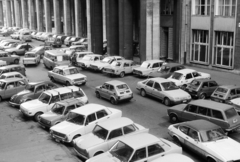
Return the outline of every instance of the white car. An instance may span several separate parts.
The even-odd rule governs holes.
[[[73,140],[81,136],[91,132],[97,123],[103,121],[114,118],[118,118],[122,116],[122,111],[117,109],[107,107],[97,104],[88,104],[78,108],[70,111],[70,112],[66,120],[50,128],[50,133],[52,137],[53,138],[58,142],[59,142],[73,143]]]
[[[50,110],[55,103],[59,101],[71,98],[76,98],[83,102],[84,104],[88,103],[88,99],[82,89],[75,86],[70,86],[66,87],[62,87],[51,90],[44,91],[46,90],[42,89],[43,93],[36,99],[22,103],[20,106],[20,111],[24,116],[29,117],[35,117],[33,118],[37,121],[39,121],[39,116],[44,113],[50,111]]]
[[[9,72],[7,73],[2,73],[4,74],[0,75],[0,79],[13,78],[22,78],[26,80],[27,83],[29,80],[29,79],[25,77],[25,76],[18,72]]]
[[[230,104],[232,104],[240,116],[240,97],[237,98],[233,98],[235,99],[230,100]]]
[[[207,73],[199,72],[195,70],[191,69],[184,69],[176,71],[167,79],[175,83],[177,86],[185,88],[188,86],[186,85],[190,83],[195,79],[211,79],[211,75]]]
[[[91,55],[87,55],[82,58],[82,59],[77,61],[77,65],[83,69],[85,69],[89,68],[90,64],[96,61],[97,61],[101,60],[102,56],[103,55],[95,54],[89,54]]]
[[[31,65],[38,65],[39,64],[41,59],[39,54],[32,52],[28,52],[26,53],[25,54],[23,60],[23,64],[24,66]]]
[[[194,162],[192,159],[184,155],[180,154],[171,154],[167,155],[163,157],[161,157],[151,162],[178,162],[176,161],[181,162]]]
[[[120,56],[109,56],[107,57],[106,57],[102,60],[101,60],[91,63],[89,68],[92,70],[98,71],[102,71],[104,67],[109,66],[113,61],[124,60],[124,58]]]
[[[149,76],[149,74],[157,71],[161,66],[167,64],[164,61],[160,60],[146,60],[148,61],[144,61],[141,65],[142,66],[133,69],[133,74],[137,76],[145,77]]]
[[[97,124],[91,133],[82,136],[74,140],[74,149],[78,155],[84,158],[84,159],[88,159],[92,157],[105,152],[109,150],[113,144],[115,144],[118,140],[128,136],[137,134],[142,133],[148,133],[149,131],[150,130],[138,124],[133,122],[132,120],[128,118],[122,117],[123,118],[118,118],[104,121]]]
[[[180,145],[188,147],[189,149],[205,158],[207,162],[239,162],[240,160],[240,156],[239,152],[240,148],[240,143],[226,136],[222,128],[206,120],[195,120],[191,121],[178,124],[170,125],[168,128],[170,136]]]

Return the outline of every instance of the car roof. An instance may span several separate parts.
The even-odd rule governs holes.
[[[0,81],[9,82],[16,81],[25,80],[22,78],[7,78],[5,79],[1,79]]]
[[[129,62],[130,63],[134,61],[130,60],[116,60],[116,62]]]
[[[98,123],[98,125],[108,130],[112,130],[123,127],[134,123],[133,122],[131,119],[124,117],[119,117],[121,118],[117,118],[108,120]]]
[[[64,55],[68,55],[62,51],[57,49],[58,50],[50,50],[44,51],[51,55],[55,56]]]
[[[195,120],[182,123],[178,124],[180,125],[184,125],[196,130],[201,131],[210,130],[214,128],[217,129],[215,128],[219,128],[221,127],[213,123],[206,120],[199,119],[201,120]]]
[[[83,52],[78,52],[77,50],[76,54],[93,54],[93,53],[89,51]]]
[[[0,69],[5,69],[15,67],[23,67],[19,65],[5,65],[7,66],[0,67]]]
[[[70,98],[70,99],[63,100],[56,102],[64,105],[71,105],[81,102],[79,99],[74,98]]]
[[[186,74],[184,73],[196,72],[196,70],[190,69],[182,69],[175,72]]]
[[[136,149],[147,146],[147,145],[159,142],[160,140],[160,139],[153,135],[148,133],[143,133],[135,135],[120,139],[120,141],[121,141],[126,144],[135,149]]]
[[[66,87],[62,87],[50,90],[45,91],[44,93],[46,93],[50,95],[58,95],[60,92],[60,94],[70,92],[73,90],[77,90],[81,89],[81,88],[74,86],[70,86]]]
[[[92,56],[103,56],[99,54],[91,54],[86,56],[89,56],[87,57]]]
[[[151,78],[148,80],[152,80],[156,82],[172,82],[164,78],[160,77],[155,77],[157,78]]]
[[[200,100],[195,100],[190,102],[189,104],[191,104],[200,106],[213,109],[214,110],[222,110],[224,111],[230,109],[228,108],[232,108],[232,105],[231,105],[220,103],[213,101],[209,100],[199,99]]]
[[[70,111],[87,116],[88,115],[96,112],[97,111],[108,108],[104,106],[99,104],[90,103],[88,104],[83,106],[79,108],[77,108],[73,110]]]
[[[222,85],[218,87],[230,89],[236,88],[239,88],[240,86],[238,85]]]
[[[150,63],[163,62],[165,61],[162,60],[147,60],[143,62]]]
[[[6,76],[18,74],[23,75],[21,73],[17,72],[13,71],[15,72],[8,72],[1,75],[4,75]]]
[[[115,85],[127,84],[126,83],[118,80],[117,80],[113,80],[105,82],[108,84]]]

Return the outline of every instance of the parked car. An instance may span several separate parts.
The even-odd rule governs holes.
[[[103,55],[94,54],[90,55],[92,54],[85,56],[80,60],[78,60],[77,65],[83,69],[88,69],[90,66],[90,64],[96,61],[97,61],[101,60],[102,56]]]
[[[72,45],[68,48],[71,50],[77,52],[82,52],[87,51],[87,47],[86,49],[85,45]]]
[[[182,104],[175,106],[172,107],[167,110],[168,115],[171,122],[172,123],[176,123],[180,121],[190,121],[198,119],[208,120],[222,127],[227,132],[238,129],[240,126],[240,117],[233,106],[221,103],[219,103],[209,100],[204,100],[200,99],[198,100],[192,101],[187,104]]]
[[[81,157],[85,159],[88,159],[108,151],[117,141],[125,137],[126,137],[142,133],[148,133],[150,129],[147,129],[139,124],[135,123],[130,119],[129,118],[121,117],[122,118],[117,118],[101,122],[96,125],[91,133],[82,136],[77,138],[73,141],[74,147],[75,152]]]
[[[88,39],[86,38],[80,38],[78,41],[74,42],[72,42],[72,45],[81,45],[86,42],[88,42]]]
[[[52,50],[52,47],[50,46],[40,46],[33,48],[30,52],[36,53],[36,54],[40,55],[40,58],[43,58],[45,51],[50,50]]]
[[[120,76],[121,78],[125,76],[127,74],[132,74],[134,68],[140,67],[139,66],[135,64],[132,60],[117,60],[119,61],[115,61],[110,64],[111,65],[106,66],[102,69],[103,73],[106,73],[107,74]]]
[[[1,46],[0,49],[4,51],[7,49],[13,48],[18,47],[16,46],[20,43],[17,41],[6,41],[6,43],[3,43],[5,44]]]
[[[22,41],[27,42],[31,42],[32,40],[31,32],[29,31],[23,31],[25,32],[20,32],[19,39]]]
[[[102,71],[104,67],[105,67],[111,64],[113,61],[124,60],[124,58],[120,56],[108,56],[104,58],[104,59],[96,61],[91,63],[89,67],[91,70],[100,71]]]
[[[39,36],[43,34],[43,32],[38,32],[34,35],[32,35],[33,40],[34,39],[38,39]]]
[[[83,103],[88,103],[88,99],[82,89],[75,86],[70,86],[66,87],[61,87],[56,89],[44,91],[38,98],[30,101],[25,102],[20,105],[20,110],[24,116],[29,117],[34,117],[35,122],[36,121],[39,121],[39,116],[44,113],[50,111],[50,110],[54,104],[55,103],[59,101],[71,98],[76,98],[80,99]]]
[[[20,73],[25,76],[26,76],[26,69],[20,65],[8,65],[6,66],[0,67],[0,75],[4,74],[5,73],[11,72],[15,72],[15,71]]]
[[[54,140],[55,139],[57,142],[62,141],[60,142],[72,143],[74,139],[81,136],[86,134],[92,132],[93,128],[95,127],[96,123],[110,119],[122,117],[122,111],[117,109],[113,108],[106,107],[98,104],[88,104],[78,108],[70,111],[70,112],[66,120],[50,128],[50,134]]]
[[[2,60],[0,60],[0,67],[8,65],[7,64],[7,62]]]
[[[4,30],[0,33],[0,34],[5,37],[9,36],[14,33],[14,30],[8,29]]]
[[[161,157],[157,159],[156,159],[153,161],[151,162],[178,162],[176,161],[183,162],[194,162],[193,160],[185,155],[180,154],[176,153],[177,154],[170,154],[163,157]]]
[[[197,79],[193,80],[191,83],[190,82],[187,86],[185,90],[186,91],[190,94],[192,98],[201,99],[209,98],[211,95],[219,85],[218,84],[216,81],[207,79]]]
[[[237,98],[240,97],[240,86],[236,85],[222,85],[215,89],[216,90],[212,93],[211,98],[211,100],[218,102],[229,104],[231,99]]]
[[[63,35],[58,35],[57,37],[59,40],[60,38],[62,42],[62,46],[64,44],[64,40],[68,37]]]
[[[84,56],[89,55],[94,53],[87,51],[85,52],[75,52],[70,58],[72,64],[77,66],[77,62],[81,60]]]
[[[7,72],[9,73],[5,73],[1,75],[0,74],[0,79],[16,78],[20,78],[25,80],[27,82],[30,80],[25,76],[18,72]]]
[[[5,61],[6,61],[7,64],[19,64],[20,57],[16,55],[11,55],[7,52],[3,51],[0,51],[0,60]]]
[[[1,79],[0,82],[0,102],[4,99],[8,99],[12,97],[15,94],[23,90],[27,84],[28,83],[24,80],[26,79],[20,78],[9,78],[5,79]]]
[[[162,65],[167,64],[162,60],[146,60],[148,61],[144,61],[141,65],[142,66],[133,69],[133,74],[137,76],[146,77],[151,73],[156,72]]]
[[[40,59],[41,61],[40,55],[33,52],[29,52],[25,53],[23,60],[23,64],[25,67],[29,65],[36,65],[36,67],[39,63],[40,65]]]
[[[77,41],[81,39],[78,37],[71,37],[71,38],[65,41],[64,44],[68,47],[69,47],[73,44],[72,43]]]
[[[48,71],[48,76],[52,81],[56,81],[68,85],[66,86],[75,85],[85,85],[87,81],[87,76],[81,74],[77,68],[72,66],[56,66],[52,71]]]
[[[20,93],[15,93],[11,98],[9,102],[10,105],[14,107],[19,107],[22,103],[30,101],[38,98],[45,90],[49,90],[58,88],[59,87],[55,84],[49,81],[41,81],[39,82],[29,82],[28,84],[23,91],[18,92]]]
[[[182,153],[182,148],[178,146],[173,143],[162,138],[158,138],[155,136],[151,134],[147,133],[143,133],[132,136],[129,136],[122,139],[121,139],[112,146],[110,150],[104,153],[91,158],[85,162],[107,162],[113,161],[120,162],[124,161],[125,162],[143,162],[148,161],[146,162],[151,162],[156,159],[169,154],[176,153]]]
[[[137,84],[137,90],[140,92],[141,96],[146,97],[144,96],[149,95],[156,98],[161,100],[166,106],[174,105],[175,104],[186,103],[190,101],[191,101],[191,96],[186,92],[175,85],[175,83],[163,78],[158,77],[156,78],[150,78],[146,80],[142,81],[139,81]]]
[[[103,85],[99,86],[98,85],[95,89],[96,96],[99,98],[104,98],[110,100],[110,101],[112,104],[116,104],[120,102],[121,101],[128,100],[128,101],[132,99],[133,98],[133,94],[129,86],[125,83],[121,81],[116,80],[112,80],[112,81],[105,82]]]
[[[237,98],[233,98],[235,99],[230,100],[229,104],[232,104],[240,116],[240,97]]]
[[[19,32],[15,32],[9,36],[13,39],[19,39],[20,33]]]
[[[211,75],[206,73],[195,71],[197,70],[189,69],[184,69],[176,71],[167,79],[173,82],[178,86],[183,88],[184,89],[186,88],[188,83],[190,83],[195,79],[211,79]]]
[[[42,35],[41,36],[39,39],[41,41],[45,41],[52,37],[54,35],[51,33],[46,33]]]
[[[56,47],[60,48],[62,46],[62,42],[61,38],[54,37],[56,38],[52,37],[49,37],[45,42],[46,45],[49,46]]]
[[[170,125],[168,129],[169,131],[170,136],[171,136],[180,144],[188,148],[197,154],[205,158],[207,162],[217,162],[222,161],[220,162],[240,161],[240,155],[238,150],[240,150],[240,146],[239,142],[236,141],[225,135],[224,131],[218,126],[206,120],[194,120],[196,121],[191,121],[178,124]]]
[[[28,43],[26,44],[20,44],[15,47],[16,48],[11,48],[4,50],[7,52],[11,54],[18,55],[23,55],[28,51],[30,51],[33,47],[34,46],[28,44]]]
[[[45,114],[40,115],[38,123],[44,128],[48,129],[53,126],[65,120],[66,120],[67,117],[70,111],[74,109],[78,108],[84,105],[85,104],[78,99],[72,98],[70,99],[68,99],[60,101],[55,103],[49,112],[43,113]]]
[[[157,77],[161,77],[166,79],[171,76],[173,72],[180,70],[185,68],[184,65],[183,65],[176,63],[167,63],[169,64],[162,65],[157,71],[153,72],[150,73],[148,77],[152,78]]]
[[[64,65],[69,65],[70,63],[69,56],[63,52],[62,52],[59,50],[48,50],[47,52],[46,50],[43,58],[43,63],[45,67],[51,70],[55,67],[57,66]]]

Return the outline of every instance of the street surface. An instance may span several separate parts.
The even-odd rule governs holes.
[[[125,78],[112,77],[99,73],[88,71],[81,71],[85,76],[86,74],[88,80],[86,85],[81,87],[88,97],[90,103],[96,103],[122,110],[124,116],[130,118],[137,123],[149,128],[151,134],[170,140],[172,140],[167,132],[167,128],[170,124],[167,114],[168,107],[164,106],[161,102],[153,98],[140,96],[136,88],[137,82],[144,79],[131,76],[125,76]],[[8,101],[3,101],[0,105],[0,162],[51,162],[55,161],[66,162],[81,162],[82,160],[78,158],[70,145],[58,143],[52,140],[48,132],[40,127],[37,123],[30,119],[25,119],[18,110],[18,108],[14,108],[8,105]],[[112,105],[109,101],[96,98],[95,93],[95,87],[105,82],[114,79],[125,81],[130,87],[134,94],[134,98],[129,102],[120,103],[119,105]],[[240,84],[240,79],[239,75],[223,72],[210,70],[206,69],[194,68],[203,72],[209,73],[213,76],[211,78],[215,80],[220,84]],[[32,81],[50,80],[47,75],[47,70],[42,63],[37,66],[30,66],[26,67],[27,77]],[[197,162],[206,161],[188,150],[184,150],[184,154],[191,157]],[[239,132],[230,134],[231,137],[240,142]],[[41,43],[37,41],[34,41],[29,44],[37,45]]]

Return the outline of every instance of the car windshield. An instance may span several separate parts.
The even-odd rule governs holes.
[[[183,75],[180,73],[176,72],[175,71],[171,77],[172,79],[179,80],[181,79]]]
[[[196,80],[194,80],[188,85],[191,87],[195,89],[196,89],[200,86],[201,82]]]
[[[0,89],[3,90],[5,86],[6,83],[4,82],[0,82]]]
[[[221,139],[227,138],[227,137],[222,129],[223,128],[218,128],[216,129],[208,130],[201,133],[203,142],[215,141]]]
[[[225,112],[227,119],[230,119],[234,117],[238,116],[238,114],[234,108],[230,108],[232,109],[225,110]]]
[[[228,92],[228,89],[220,87],[218,87],[215,92],[219,92],[225,94]]]
[[[101,61],[105,63],[108,63],[112,60],[109,58],[105,58]]]
[[[111,63],[111,66],[115,66],[120,67],[121,66],[121,62],[117,62],[115,61]]]
[[[142,68],[149,68],[151,64],[146,62],[143,62],[141,65]]]
[[[108,130],[107,130],[103,128],[98,125],[96,125],[93,131],[93,134],[100,138],[105,140],[106,139],[108,134]]]
[[[124,90],[129,89],[128,85],[126,84],[120,84],[122,85],[118,85],[116,86],[118,90]]]
[[[52,108],[52,112],[56,114],[62,115],[64,111],[65,106],[58,103],[57,104],[56,102]]]
[[[35,54],[29,53],[27,54],[25,54],[25,58],[35,58],[37,56]]]
[[[64,55],[62,56],[57,56],[57,61],[65,61],[69,60],[69,57]]]
[[[66,120],[69,122],[74,123],[79,125],[83,125],[85,120],[85,116],[84,116],[80,114],[78,114],[74,112],[70,112]]]
[[[132,148],[126,144],[120,141],[118,141],[109,151],[111,155],[117,158],[121,161],[124,162],[128,162],[133,152],[133,148]]]
[[[180,89],[174,84],[176,83],[172,82],[163,82],[165,83],[161,83],[161,84],[165,91],[172,90]]]
[[[25,89],[30,91],[34,92],[35,87],[36,86],[32,84],[28,84]]]
[[[39,96],[38,100],[42,102],[43,103],[49,103],[49,102],[51,98],[51,96],[45,93],[43,93]]]
[[[78,69],[76,68],[70,68],[72,69],[68,69],[64,70],[65,75],[71,75],[79,73]]]
[[[84,60],[88,60],[86,61],[91,60],[91,56],[85,56],[81,59]]]
[[[40,50],[41,50],[42,47],[38,47],[34,48],[30,51],[35,52],[36,52]]]
[[[162,66],[162,67],[158,69],[158,72],[163,73],[167,73],[170,69],[170,67],[165,65]]]

